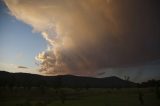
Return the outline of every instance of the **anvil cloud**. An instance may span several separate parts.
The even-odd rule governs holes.
[[[41,32],[43,37],[47,40],[49,45],[48,49],[37,55],[36,58],[40,63],[40,71],[54,75],[61,74],[91,75],[96,75],[98,70],[110,67],[126,67],[140,64],[160,58],[160,49],[159,51],[160,39],[159,35],[160,33],[160,21],[159,23],[160,15],[157,1],[152,2],[148,0],[130,0],[132,1],[124,0],[4,0],[12,14],[18,19],[32,26],[34,31]]]

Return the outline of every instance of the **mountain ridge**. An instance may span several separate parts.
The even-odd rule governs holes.
[[[35,74],[23,73],[13,73],[2,71],[0,71],[0,86],[37,86],[62,87],[69,87],[73,88],[76,87],[83,88],[87,87],[98,88],[117,88],[132,87],[136,86],[136,83],[129,81],[121,79],[115,76],[100,78],[89,77],[83,76],[66,75],[50,76],[44,76]]]

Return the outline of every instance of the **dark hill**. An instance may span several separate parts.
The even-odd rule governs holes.
[[[70,87],[75,88],[73,87],[87,88],[91,87],[98,88],[115,88],[128,87],[132,87],[136,86],[136,84],[132,82],[120,79],[120,78],[112,76],[114,77],[111,77],[101,78],[85,77],[69,75],[51,76],[43,76],[34,74],[20,73],[11,73],[3,71],[0,71],[0,86],[23,86],[27,87],[28,86],[38,86],[55,87]]]

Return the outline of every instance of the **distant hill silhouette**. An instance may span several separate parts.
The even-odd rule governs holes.
[[[156,80],[152,79],[153,80],[149,80],[145,82],[142,82],[140,85],[140,87],[160,87],[160,80]]]
[[[0,71],[0,86],[15,86],[26,87],[37,86],[56,87],[63,87],[80,88],[88,88],[92,87],[97,88],[116,88],[129,87],[133,87],[137,85],[138,84],[125,80],[123,80],[117,77],[113,76],[112,77],[100,78],[85,77],[69,75],[51,76],[43,76],[34,74],[22,73],[11,73],[3,71]]]

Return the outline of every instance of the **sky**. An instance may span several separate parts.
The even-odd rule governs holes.
[[[131,80],[137,82],[152,79],[160,79],[160,13],[159,0],[153,0],[114,0],[5,0],[1,0],[0,5],[0,69],[12,72],[25,72],[50,75],[55,75],[68,74],[84,76],[100,77],[117,76],[122,78],[127,75],[130,76]]]
[[[38,32],[33,32],[32,27],[28,25],[23,22],[18,20],[13,16],[11,15],[9,11],[1,1],[0,4],[0,46],[0,69],[12,72],[21,72],[33,73],[37,73],[37,71],[35,70],[37,67],[35,57],[38,53],[46,49],[47,48],[47,44],[46,42]],[[23,66],[25,67],[20,67]]]

